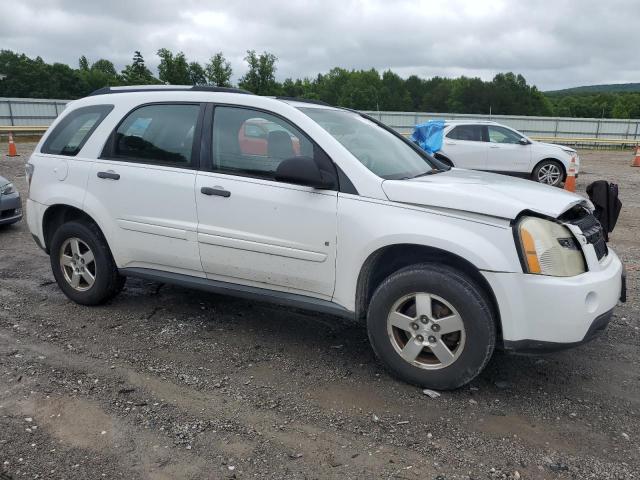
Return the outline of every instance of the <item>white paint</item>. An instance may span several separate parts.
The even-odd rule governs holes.
[[[508,126],[489,121],[460,120],[462,121],[447,121],[445,125],[443,143],[440,152],[452,161],[455,167],[470,169],[527,174],[531,174],[538,163],[546,159],[554,159],[561,163],[568,173],[572,155],[576,155],[576,173],[579,172],[580,161],[574,149],[559,145],[540,142],[534,140]],[[486,141],[471,141],[448,138],[447,135],[458,125],[497,126],[509,130],[518,136],[527,139],[530,143],[526,145],[509,143],[497,143]]]
[[[476,266],[488,281],[496,296],[505,340],[531,339],[564,342],[580,341],[594,317],[614,307],[620,292],[622,265],[613,251],[599,263],[593,249],[575,227],[570,227],[583,249],[589,272],[568,279],[523,274],[510,223],[522,210],[532,210],[555,218],[583,198],[557,189],[526,181],[481,172],[458,169],[408,180],[382,180],[366,168],[329,134],[291,103],[252,95],[185,91],[127,93],[86,98],[71,103],[66,111],[100,102],[115,106],[75,158],[38,154],[45,135],[30,160],[35,169],[27,206],[27,220],[31,232],[43,242],[42,220],[48,206],[63,203],[86,211],[102,229],[119,267],[144,267],[300,294],[331,301],[348,309],[355,310],[357,280],[364,262],[377,250],[391,245],[410,244],[434,247],[459,256]],[[359,195],[320,190],[290,184],[231,175],[98,159],[108,136],[126,113],[142,103],[169,101],[216,102],[260,108],[285,117],[315,141],[343,171],[358,190]],[[228,198],[200,194],[200,187],[220,187],[232,193]],[[68,163],[68,174],[64,182],[57,181],[56,167],[62,159]],[[118,181],[97,178],[97,172],[111,170],[122,176]],[[537,148],[561,149],[541,144]]]

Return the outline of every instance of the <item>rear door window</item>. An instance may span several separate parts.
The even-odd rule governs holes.
[[[80,151],[93,132],[113,108],[113,105],[96,105],[88,107],[82,107],[69,112],[56,126],[47,138],[40,153],[70,156],[76,156]]]
[[[190,168],[193,164],[192,154],[195,135],[200,109],[200,104],[159,104],[142,106],[130,113],[118,126],[112,140],[111,151],[105,154],[104,157],[118,160]]]
[[[447,138],[458,140],[467,141],[474,141],[479,142],[483,141],[482,134],[483,126],[473,125],[458,125],[451,130],[447,135]]]

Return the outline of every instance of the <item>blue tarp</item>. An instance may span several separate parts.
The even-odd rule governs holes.
[[[433,154],[441,149],[443,138],[444,121],[440,120],[432,120],[415,126],[411,139],[427,152]]]

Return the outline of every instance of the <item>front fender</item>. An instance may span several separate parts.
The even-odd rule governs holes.
[[[351,311],[355,309],[357,285],[360,270],[369,256],[381,248],[401,244],[421,245],[442,250],[462,258],[482,271],[522,272],[509,222],[505,220],[482,221],[478,218],[459,216],[429,209],[340,195],[338,206],[338,242],[336,282],[333,300]]]

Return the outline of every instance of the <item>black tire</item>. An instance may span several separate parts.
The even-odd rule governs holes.
[[[409,383],[438,390],[449,390],[458,388],[468,383],[480,373],[489,361],[494,351],[496,339],[496,325],[489,303],[481,289],[463,273],[451,267],[430,263],[426,263],[406,267],[393,274],[383,281],[374,293],[368,308],[367,326],[370,342],[377,356],[392,374]],[[450,364],[439,369],[427,369],[416,366],[401,357],[395,348],[387,327],[387,320],[393,305],[402,298],[416,292],[423,292],[440,297],[448,302],[457,310],[464,326],[466,339],[457,359]]]
[[[566,175],[564,167],[560,161],[554,160],[544,160],[537,164],[534,169],[531,176],[532,180],[541,183],[552,186],[559,187],[565,179]],[[543,168],[547,168],[549,167],[554,167],[559,170],[559,175],[557,179],[554,183],[550,183],[540,180],[540,173]]]
[[[93,223],[75,222],[70,222],[64,224],[57,229],[52,238],[50,248],[50,260],[53,273],[58,285],[68,298],[79,304],[90,306],[102,304],[112,298],[120,292],[124,286],[126,278],[119,274],[106,240],[97,226]],[[72,238],[78,238],[88,246],[94,254],[95,264],[95,279],[91,287],[84,291],[77,291],[67,280],[60,263],[61,250],[65,242]]]

